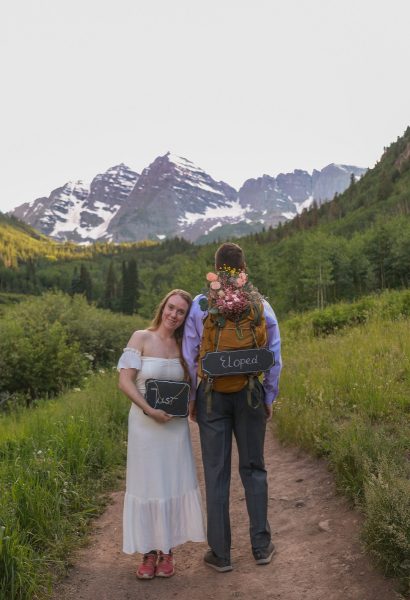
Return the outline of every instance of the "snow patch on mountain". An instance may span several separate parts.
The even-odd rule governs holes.
[[[226,203],[224,205],[216,206],[207,206],[204,213],[194,213],[186,212],[182,218],[181,216],[178,223],[182,226],[192,225],[200,220],[216,219],[222,219],[226,218],[233,219],[240,219],[247,211],[240,204],[238,199],[234,202]]]
[[[300,203],[295,203],[297,214],[301,214],[302,213],[304,209],[308,209],[313,203],[314,199],[312,195],[311,195],[304,201]]]

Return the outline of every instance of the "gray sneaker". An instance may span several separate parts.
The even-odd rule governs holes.
[[[214,569],[219,572],[227,572],[232,570],[232,565],[230,564],[230,560],[225,559],[218,557],[211,549],[206,552],[204,556],[204,561],[206,565]]]
[[[276,551],[275,547],[271,541],[266,548],[262,549],[253,549],[253,555],[257,564],[259,565],[270,564],[272,557]]]

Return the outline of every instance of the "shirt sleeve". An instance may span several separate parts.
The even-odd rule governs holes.
[[[123,352],[118,362],[117,367],[118,372],[122,369],[128,369],[132,368],[133,369],[140,370],[142,365],[141,355],[140,351],[133,348],[127,347],[123,349]]]
[[[265,403],[271,405],[275,400],[279,391],[279,378],[282,367],[281,350],[281,344],[280,333],[277,318],[272,308],[268,302],[264,299],[264,313],[266,322],[268,343],[268,349],[273,352],[275,360],[275,365],[268,371],[264,373],[263,384],[265,391]]]
[[[182,346],[182,350],[184,358],[187,364],[191,380],[191,400],[195,400],[195,397],[197,385],[197,370],[199,351],[203,328],[203,320],[207,313],[201,310],[199,305],[199,301],[203,296],[198,294],[194,299],[185,322]]]

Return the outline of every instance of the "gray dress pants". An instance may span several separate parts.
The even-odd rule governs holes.
[[[250,524],[250,537],[253,550],[267,548],[271,539],[271,534],[267,516],[268,491],[267,486],[267,475],[264,464],[264,442],[266,426],[266,419],[264,407],[264,388],[257,380],[252,395],[252,406],[249,406],[246,387],[238,392],[226,394],[213,391],[211,412],[207,415],[206,402],[203,383],[199,386],[197,397],[197,420],[199,427],[206,488],[207,514],[207,530],[208,544],[218,557],[230,560],[231,538],[229,511],[229,500],[231,468],[232,432],[235,435],[239,457],[239,472],[245,492],[246,503]]]

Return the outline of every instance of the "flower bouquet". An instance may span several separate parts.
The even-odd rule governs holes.
[[[210,271],[206,277],[208,283],[208,287],[206,291],[207,297],[200,300],[199,304],[201,309],[216,317],[219,327],[223,327],[227,319],[237,322],[249,314],[252,306],[256,311],[263,298],[256,288],[248,281],[248,276],[244,270],[240,270],[223,265],[216,273]]]

